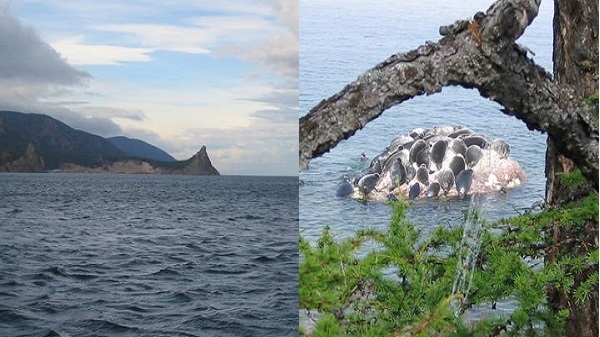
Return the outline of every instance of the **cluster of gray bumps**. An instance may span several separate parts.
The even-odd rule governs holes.
[[[346,196],[358,191],[364,199],[372,191],[391,191],[406,184],[408,188],[408,199],[414,199],[424,194],[429,198],[438,196],[442,190],[446,196],[454,187],[461,198],[469,192],[473,179],[473,169],[482,157],[484,150],[492,150],[498,153],[501,158],[507,158],[510,153],[510,147],[505,141],[498,139],[491,141],[467,128],[462,126],[441,126],[430,129],[417,128],[411,131],[409,135],[399,135],[378,155],[372,159],[369,167],[361,172],[352,180],[345,179],[338,187],[336,194],[340,196]],[[396,195],[389,193],[388,198],[393,199]]]

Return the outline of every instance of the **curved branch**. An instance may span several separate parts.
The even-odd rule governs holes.
[[[539,0],[505,0],[496,2],[485,14],[478,12],[472,21],[457,21],[454,25],[440,28],[440,33],[445,36],[436,43],[428,43],[411,51],[394,55],[364,73],[338,93],[320,103],[300,119],[300,166],[306,168],[310,159],[323,154],[379,116],[387,109],[417,95],[430,94],[441,91],[443,86],[458,85],[468,88],[477,88],[482,96],[492,99],[505,107],[504,113],[515,116],[525,122],[528,128],[548,133],[563,154],[571,158],[598,190],[598,126],[584,102],[571,102],[566,110],[563,103],[559,104],[559,97],[569,97],[567,88],[559,88],[544,69],[536,65],[526,56],[526,52],[513,42],[536,16]]]

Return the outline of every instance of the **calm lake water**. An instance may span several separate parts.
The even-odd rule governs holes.
[[[58,174],[0,174],[0,336],[297,336],[298,182],[297,177],[172,176]]]
[[[334,233],[340,237],[352,235],[359,228],[369,227],[385,230],[390,220],[390,208],[387,204],[374,202],[360,202],[347,198],[336,198],[335,188],[344,175],[356,172],[368,164],[358,162],[362,151],[370,158],[378,154],[398,133],[406,133],[417,127],[429,128],[438,125],[464,125],[490,138],[504,138],[511,146],[511,156],[521,163],[529,179],[524,186],[504,194],[490,194],[482,201],[487,217],[492,220],[513,215],[531,206],[536,201],[543,200],[545,192],[544,162],[545,158],[546,135],[528,130],[523,122],[499,112],[500,105],[479,96],[478,92],[457,87],[447,87],[440,93],[426,97],[418,97],[388,110],[384,114],[322,157],[312,160],[309,169],[300,173],[300,233],[310,240],[315,240],[325,225],[330,225]],[[440,37],[438,31],[439,26],[452,23],[458,19],[470,19],[475,12],[487,10],[492,1],[420,1],[407,4],[391,0],[368,1],[352,0],[340,2],[319,0],[302,0],[300,6],[300,116],[306,113],[316,104],[340,90],[366,70],[393,54],[414,49],[428,40],[437,41]],[[544,1],[539,15],[518,42],[530,48],[536,55],[533,60],[552,72],[552,2]],[[470,207],[470,200],[456,201],[425,201],[416,201],[407,214],[410,219],[426,228],[441,224],[462,222],[464,212]]]

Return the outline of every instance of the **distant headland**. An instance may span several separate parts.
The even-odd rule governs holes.
[[[72,128],[58,120],[43,114],[34,114],[9,111],[0,111],[0,172],[70,172],[93,173],[167,174],[200,175],[221,175],[212,164],[204,144],[197,153],[187,160],[178,161],[160,148],[140,140],[123,137],[105,138]]]

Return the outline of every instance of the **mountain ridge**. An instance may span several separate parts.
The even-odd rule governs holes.
[[[59,120],[43,114],[24,113],[13,111],[0,111],[0,172],[94,172],[117,173],[174,174],[221,175],[209,160],[204,144],[198,153],[187,160],[177,161],[160,148],[140,140],[132,139],[124,136],[116,141],[72,128]],[[205,155],[201,160],[194,158],[203,150]],[[170,158],[174,159],[165,161],[156,158]],[[120,142],[121,147],[115,144]]]
[[[125,136],[118,136],[114,137],[105,138],[127,155],[134,157],[142,158],[159,161],[172,162],[178,161],[176,159],[166,152],[158,147],[139,139],[130,138]]]

